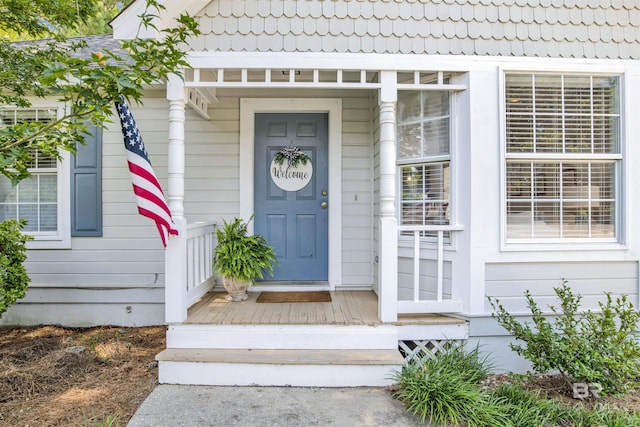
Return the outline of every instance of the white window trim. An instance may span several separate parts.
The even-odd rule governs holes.
[[[70,199],[71,186],[70,179],[70,169],[71,153],[61,149],[61,157],[57,161],[57,183],[58,197],[57,204],[58,226],[56,232],[37,233],[24,233],[33,236],[33,240],[26,242],[27,249],[71,249],[70,221],[71,214]],[[32,104],[28,109],[57,109],[58,118],[63,116],[64,111],[63,107],[44,102],[41,100],[31,100]],[[12,106],[5,107],[15,109],[18,107]]]
[[[603,67],[597,70],[577,70],[573,69],[565,70],[555,67],[551,68],[523,67],[512,66],[508,68],[499,67],[498,78],[499,95],[498,99],[500,136],[500,248],[501,252],[552,251],[600,251],[627,250],[626,221],[627,217],[625,201],[623,195],[627,194],[624,188],[628,178],[625,170],[626,150],[626,127],[625,104],[627,97],[624,71],[619,67]],[[518,158],[518,154],[506,155],[506,118],[505,87],[506,75],[511,73],[539,74],[586,75],[615,75],[619,77],[619,100],[620,120],[619,124],[620,140],[620,152],[615,154],[606,154],[596,155],[592,159],[597,160],[598,158],[620,160],[616,164],[616,205],[617,209],[615,229],[616,237],[612,239],[603,238],[549,239],[507,239],[506,166],[507,158]],[[557,155],[558,158],[566,159],[567,155]],[[550,154],[544,157],[552,158],[557,156]]]
[[[328,114],[329,196],[328,194],[329,211],[328,226],[329,238],[328,280],[331,291],[342,285],[342,123],[342,99],[338,98],[240,98],[240,188],[239,213],[242,218],[249,218],[254,212],[254,122],[256,113],[291,112],[319,112]],[[253,234],[253,221],[249,225],[249,231]]]
[[[61,153],[61,158],[57,162],[57,177],[58,199],[57,205],[58,225],[58,229],[56,233],[38,233],[30,234],[35,238],[27,243],[27,249],[71,249],[70,222],[70,168],[71,154],[63,150]]]

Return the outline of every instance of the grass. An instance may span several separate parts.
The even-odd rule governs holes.
[[[118,419],[120,415],[114,415],[102,416],[102,417],[94,415],[90,417],[83,413],[84,419],[84,427],[121,427]]]
[[[511,426],[518,427],[522,427],[554,425],[559,419],[561,414],[561,410],[558,404],[553,401],[540,398],[537,394],[524,390],[520,384],[503,384],[490,392],[495,399],[500,402],[501,410],[506,416]]]
[[[397,374],[396,380],[401,386],[395,396],[405,402],[409,411],[418,416],[421,422],[428,420],[435,424],[446,424],[475,426],[490,425],[505,425],[506,418],[499,412],[496,400],[482,390],[477,384],[490,373],[490,367],[486,360],[480,358],[477,349],[468,353],[457,343],[438,352],[434,358],[425,358],[410,364]],[[484,408],[478,412],[477,408]]]
[[[468,353],[462,344],[453,344],[431,357],[411,362],[398,373],[395,378],[399,386],[395,396],[406,404],[407,410],[417,416],[421,422],[428,421],[434,425],[475,427],[488,426],[525,427],[548,426],[585,427],[592,426],[619,427],[640,426],[640,412],[629,412],[604,405],[599,405],[589,408],[578,405],[570,407],[556,399],[549,399],[539,393],[525,389],[521,381],[514,377],[512,382],[503,383],[493,387],[483,386],[482,381],[490,375],[491,367],[486,358],[480,358],[477,348]]]

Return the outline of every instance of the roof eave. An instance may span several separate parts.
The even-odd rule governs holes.
[[[152,38],[157,35],[157,31],[150,28],[143,30],[140,26],[141,22],[140,17],[144,12],[146,8],[146,0],[135,0],[128,5],[114,18],[108,23],[113,29],[113,35],[115,39],[130,39],[140,37],[144,38],[148,37]],[[154,23],[159,30],[172,26],[179,15],[183,13],[187,13],[191,15],[195,15],[208,5],[212,0],[185,0],[181,1],[157,0],[165,8],[158,13],[159,17]]]

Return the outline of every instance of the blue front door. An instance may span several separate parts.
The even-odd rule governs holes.
[[[254,204],[255,208],[254,229],[256,234],[262,234],[274,249],[281,266],[275,266],[273,277],[265,277],[266,280],[281,281],[328,281],[328,160],[327,150],[328,142],[328,115],[324,113],[265,113],[255,115],[254,194]],[[278,179],[282,174],[275,170],[273,160],[277,153],[283,149],[297,147],[309,157],[312,171],[305,178],[310,180],[300,190],[292,190]],[[293,178],[298,178],[303,173],[292,173]]]

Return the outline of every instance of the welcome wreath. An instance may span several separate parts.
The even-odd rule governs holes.
[[[283,165],[286,160],[287,164],[287,169],[297,166],[301,164],[307,164],[310,160],[309,156],[308,156],[298,147],[292,146],[287,147],[283,147],[274,157],[274,161],[279,165]]]

